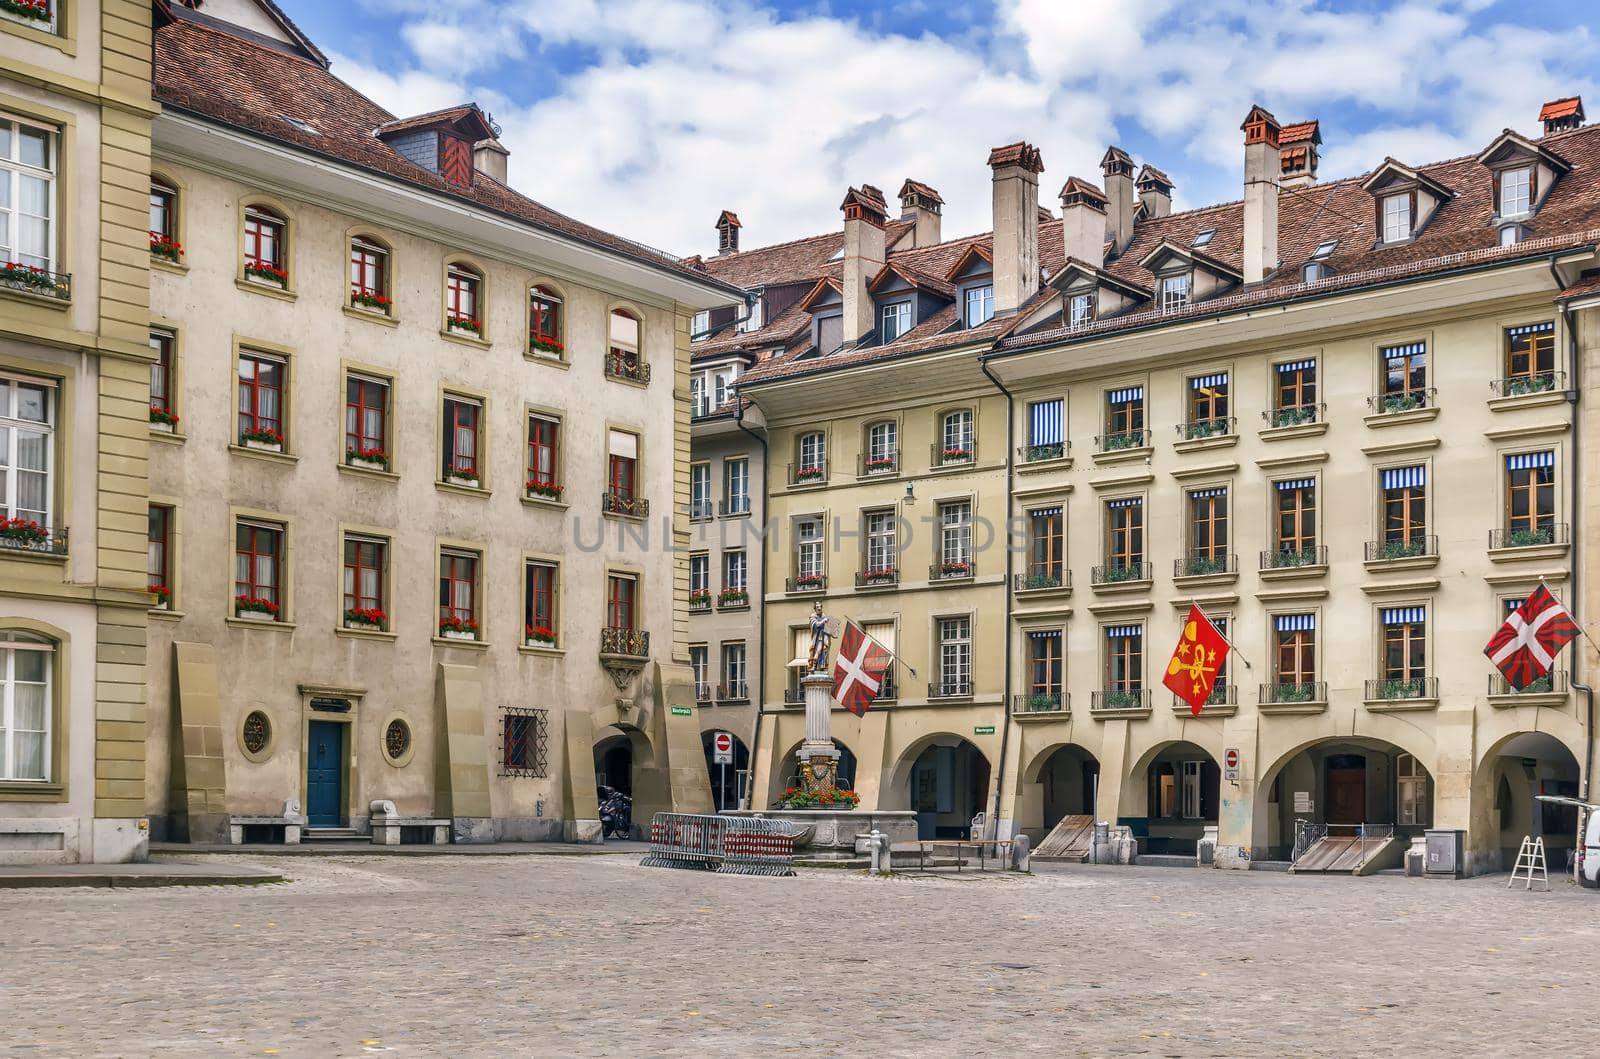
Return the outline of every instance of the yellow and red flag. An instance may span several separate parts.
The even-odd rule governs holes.
[[[1181,637],[1168,664],[1162,683],[1189,704],[1193,714],[1199,716],[1210,697],[1229,652],[1229,644],[1196,605],[1191,604]]]

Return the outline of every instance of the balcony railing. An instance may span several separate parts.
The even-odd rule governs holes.
[[[1042,570],[1013,576],[1013,590],[1018,593],[1031,592],[1042,592],[1068,590],[1071,586],[1071,571],[1063,566],[1054,571],[1048,572]]]
[[[900,466],[898,451],[871,456],[865,453],[858,456],[858,476],[866,476],[881,474],[891,474],[897,472]]]
[[[1040,462],[1065,458],[1070,452],[1070,441],[1064,441],[1055,443],[1033,444],[1020,446],[1017,451],[1020,462],[1027,463]]]
[[[1415,534],[1409,537],[1365,542],[1364,559],[1369,562],[1384,562],[1438,555],[1438,536]]]
[[[1064,713],[1070,711],[1070,694],[1060,691],[1041,691],[1013,694],[1012,701],[1012,713]]]
[[[1264,683],[1259,686],[1259,703],[1264,704],[1318,703],[1327,701],[1327,683],[1322,681],[1310,682],[1284,682]]]
[[[712,701],[712,693],[709,684],[697,683],[695,686],[695,698],[697,703],[708,703]]]
[[[1177,425],[1175,429],[1180,441],[1195,441],[1213,437],[1221,437],[1235,433],[1236,421],[1234,417],[1229,416],[1187,421]]]
[[[717,599],[717,607],[718,611],[741,610],[748,609],[750,605],[750,599],[748,589],[744,588],[725,588],[719,592]]]
[[[741,681],[731,684],[722,684],[718,686],[716,699],[720,703],[744,703],[749,701],[748,686],[746,682]]]
[[[976,458],[976,447],[974,442],[961,446],[944,446],[936,444],[930,446],[930,467],[947,467],[973,464]]]
[[[609,377],[648,385],[651,378],[651,366],[635,356],[630,356],[612,352],[605,359],[605,374]]]
[[[22,527],[12,527],[0,532],[0,552],[10,551],[41,555],[64,556],[68,554],[68,532],[66,528],[44,529],[30,525]]]
[[[1498,397],[1515,397],[1566,390],[1566,374],[1562,370],[1528,375],[1522,375],[1493,380],[1490,383],[1492,393]]]
[[[1107,688],[1095,690],[1092,694],[1091,703],[1091,712],[1122,710],[1149,709],[1151,704],[1150,691],[1146,689],[1126,689]]]
[[[1233,706],[1237,704],[1237,686],[1230,684],[1219,684],[1214,686],[1204,705],[1205,707],[1228,706]],[[1187,701],[1174,694],[1173,703],[1175,709],[1190,710],[1191,706]]]
[[[69,302],[71,298],[72,274],[58,273],[19,264],[10,264],[0,259],[0,287],[48,298]]]
[[[1569,541],[1569,525],[1562,523],[1533,528],[1525,527],[1514,529],[1498,529],[1489,531],[1489,549],[1503,549],[1560,545],[1567,545]]]
[[[878,701],[892,701],[897,699],[897,689],[893,673],[892,668],[885,676],[880,693],[877,698]]]
[[[1368,397],[1367,404],[1373,413],[1386,414],[1405,412],[1433,406],[1435,402],[1436,388],[1428,387],[1400,393],[1381,393]]]
[[[820,464],[788,464],[788,482],[790,486],[822,485],[829,479],[829,461],[824,461]]]
[[[813,575],[802,575],[786,579],[785,584],[785,591],[790,594],[820,592],[826,589],[827,579],[825,575],[817,574]]]
[[[1328,562],[1328,546],[1317,545],[1300,547],[1289,546],[1274,550],[1268,550],[1260,552],[1260,570],[1283,570],[1303,567],[1326,566]]]
[[[603,513],[635,517],[646,517],[649,512],[649,502],[647,498],[614,490],[607,490],[602,495],[602,509]]]
[[[1438,695],[1438,679],[1433,677],[1415,677],[1411,678],[1383,678],[1366,680],[1364,684],[1364,698],[1369,701],[1398,701],[1420,699],[1436,699]]]
[[[1218,554],[1211,555],[1198,554],[1175,560],[1174,567],[1174,577],[1196,577],[1226,575],[1235,575],[1238,571],[1237,556]]]
[[[650,653],[650,632],[641,630],[613,627],[605,627],[601,629],[600,650],[602,654],[616,655],[635,658],[648,658]]]
[[[971,580],[975,575],[975,562],[969,557],[968,559],[948,560],[930,565],[928,577],[930,581],[940,581]]]
[[[799,687],[787,687],[784,692],[783,703],[788,706],[792,706],[803,705],[805,700],[804,688]]]
[[[1115,562],[1091,568],[1091,585],[1106,585],[1119,583],[1151,580],[1153,576],[1152,564],[1145,562]]]
[[[855,573],[855,587],[859,589],[878,588],[883,588],[895,586],[899,580],[897,567],[883,567]]]
[[[1300,405],[1288,406],[1265,410],[1261,413],[1269,429],[1299,426],[1319,422],[1324,418],[1327,406],[1323,403],[1309,403]]]
[[[1488,694],[1492,696],[1504,696],[1566,694],[1570,686],[1567,670],[1556,669],[1551,671],[1543,677],[1538,678],[1522,689],[1518,690],[1510,685],[1501,673],[1490,674],[1488,678]]]
[[[693,521],[711,520],[713,508],[710,500],[691,500],[689,507],[689,518]]]
[[[726,498],[719,502],[719,514],[725,517],[750,514],[751,508],[749,495],[743,495]]]
[[[970,679],[962,680],[958,679],[942,680],[930,682],[928,686],[928,699],[933,700],[969,697],[972,695],[972,685]]]
[[[1097,435],[1095,441],[1097,451],[1104,453],[1140,448],[1149,445],[1150,432],[1146,430],[1132,430],[1134,431],[1114,432]]]

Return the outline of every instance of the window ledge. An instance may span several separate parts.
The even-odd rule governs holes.
[[[43,30],[28,25],[22,21],[6,18],[5,23],[9,32],[40,45],[56,49],[68,56],[77,56],[76,40],[63,35],[57,30]]]
[[[0,783],[0,800],[13,801],[66,801],[66,785],[58,782],[40,782],[6,781]]]
[[[292,453],[251,448],[240,444],[231,444],[227,446],[229,452],[248,458],[291,465],[298,463],[300,457]]]
[[[738,512],[718,514],[717,519],[725,519],[748,518],[752,517],[752,511],[748,509]]]
[[[603,518],[615,521],[637,523],[644,523],[649,516],[610,511],[601,512]]]
[[[1067,598],[1071,596],[1073,589],[1070,583],[1056,586],[1042,588],[1018,589],[1014,591],[1014,597],[1018,603],[1036,600],[1046,600],[1056,598]]]
[[[857,585],[853,590],[857,593],[887,592],[898,590],[901,586],[899,578],[874,581]]]
[[[1153,586],[1153,579],[1137,579],[1132,580],[1092,584],[1092,588],[1095,593],[1101,595],[1124,594],[1132,594],[1148,592]]]
[[[1488,703],[1493,707],[1502,709],[1529,706],[1564,707],[1568,704],[1570,695],[1566,692],[1545,692],[1541,693],[1522,693],[1490,694],[1487,698]]]
[[[342,307],[342,311],[346,316],[390,327],[398,327],[399,320],[391,314],[360,308],[347,304]]]
[[[803,482],[792,482],[787,484],[787,491],[792,492],[798,492],[826,488],[830,482],[829,478],[825,477],[820,479],[810,480]]]
[[[225,618],[225,624],[238,628],[271,630],[281,632],[293,632],[297,627],[294,622],[257,620],[246,619],[235,616],[229,616]]]
[[[1570,544],[1550,544],[1515,547],[1491,548],[1486,552],[1491,562],[1500,564],[1524,561],[1545,560],[1563,557],[1569,552]]]
[[[298,293],[292,288],[281,288],[276,285],[247,279],[242,277],[236,277],[235,284],[238,289],[261,295],[286,301],[293,302],[298,299]]]
[[[463,345],[480,349],[490,349],[492,344],[489,339],[458,331],[451,330],[447,328],[441,328],[439,334],[444,340]]]
[[[644,390],[649,388],[649,382],[607,372],[603,372],[605,379],[609,382],[616,383],[632,387],[638,389]]]
[[[187,435],[173,430],[161,430],[152,424],[149,430],[150,440],[177,445],[183,445],[187,440]]]
[[[1328,705],[1327,700],[1312,700],[1310,701],[1257,703],[1257,712],[1264,715],[1308,715],[1326,712]]]
[[[1016,473],[1021,475],[1036,474],[1054,470],[1070,470],[1073,465],[1073,457],[1069,455],[1054,458],[1020,462],[1015,466]]]
[[[1369,428],[1381,428],[1430,421],[1438,417],[1440,410],[1436,404],[1430,406],[1403,411],[1370,413],[1364,416],[1364,421]]]
[[[163,271],[179,275],[186,275],[189,271],[189,266],[181,262],[173,262],[165,258],[152,254],[149,262],[152,269]]]
[[[1424,697],[1420,698],[1390,699],[1364,699],[1364,706],[1369,712],[1384,713],[1406,712],[1436,710],[1440,701],[1437,697]]]
[[[926,476],[945,475],[955,474],[965,471],[971,472],[979,469],[979,463],[975,458],[970,460],[931,464],[925,473]]]
[[[434,484],[437,490],[460,495],[488,498],[492,495],[492,491],[481,487],[462,486],[441,480],[436,480]]]
[[[187,617],[186,612],[169,608],[150,608],[147,615],[152,618],[171,621],[179,621]]]
[[[0,298],[10,299],[27,304],[66,312],[71,309],[73,303],[71,299],[61,299],[50,296],[34,294],[24,290],[20,290],[6,285],[0,285]]]
[[[0,545],[0,560],[12,559],[26,562],[65,566],[69,558],[69,554],[38,551],[22,548]]]
[[[487,641],[479,640],[463,640],[449,639],[436,635],[431,638],[431,642],[436,646],[450,648],[457,648],[482,651],[487,649],[491,646]]]
[[[1051,710],[1034,710],[1014,711],[1011,715],[1011,720],[1022,725],[1067,721],[1071,720],[1071,708],[1062,708]]]
[[[520,499],[524,505],[537,508],[546,508],[558,510],[567,510],[570,506],[569,502],[533,495],[529,495],[525,493]]]
[[[565,649],[559,646],[529,643],[525,642],[517,648],[519,654],[537,656],[564,657],[566,653]]]
[[[1147,718],[1151,715],[1153,707],[1149,706],[1140,706],[1136,707],[1122,707],[1091,709],[1089,713],[1090,717],[1095,720],[1130,719],[1142,719]]]
[[[393,482],[400,481],[400,475],[392,471],[357,466],[343,462],[336,463],[338,472],[360,478],[365,478]]]
[[[1095,452],[1090,456],[1095,463],[1101,465],[1131,462],[1142,460],[1148,461],[1153,451],[1152,445],[1146,445],[1138,447]]]
[[[890,481],[900,479],[903,470],[898,465],[892,469],[865,471],[857,473],[855,477],[858,482],[879,480]]]
[[[1238,443],[1239,436],[1236,432],[1208,437],[1180,440],[1175,442],[1173,446],[1174,450],[1179,453],[1186,453],[1231,447]]]
[[[1317,436],[1326,433],[1330,425],[1326,421],[1313,422],[1276,427],[1268,427],[1258,430],[1258,437],[1264,441],[1273,441]]]
[[[1437,566],[1440,559],[1438,554],[1402,558],[1363,560],[1363,566],[1370,572],[1385,572],[1423,569]]]
[[[1239,710],[1236,703],[1205,704],[1198,715],[1194,714],[1191,708],[1186,702],[1178,701],[1172,707],[1174,714],[1183,719],[1198,720],[1208,718],[1228,717],[1235,716]]]
[[[336,636],[368,640],[394,642],[397,638],[397,634],[389,630],[380,630],[342,625],[337,625],[334,630]]]
[[[1292,566],[1264,568],[1259,571],[1259,576],[1262,581],[1273,581],[1307,579],[1318,578],[1326,576],[1329,568],[1327,564]]]
[[[1567,402],[1567,390],[1550,390],[1512,396],[1491,397],[1487,401],[1488,408],[1496,412],[1502,412],[1520,409],[1563,404]]]
[[[527,351],[524,351],[523,356],[525,360],[561,370],[569,370],[572,365],[565,357],[557,357],[552,355]]]

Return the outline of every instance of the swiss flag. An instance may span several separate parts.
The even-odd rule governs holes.
[[[1580,632],[1566,608],[1541,584],[1507,619],[1496,631],[1485,648],[1485,654],[1502,673],[1510,686],[1520,691],[1534,681],[1548,674],[1556,654]]]
[[[843,706],[858,717],[863,716],[882,691],[887,671],[892,662],[892,654],[865,633],[851,620],[846,626],[837,652],[833,676],[833,696]]]
[[[1192,603],[1180,639],[1167,666],[1163,684],[1188,703],[1194,715],[1199,716],[1209,699],[1229,652],[1228,643],[1197,606]]]

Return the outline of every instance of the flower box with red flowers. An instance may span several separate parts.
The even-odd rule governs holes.
[[[344,611],[344,623],[347,628],[382,630],[386,628],[388,618],[386,613],[378,608],[349,608]]]
[[[941,563],[940,567],[941,577],[966,577],[971,575],[971,563],[964,561],[946,561]]]
[[[378,292],[365,290],[352,290],[350,297],[350,303],[352,307],[387,315],[390,307],[390,299]]]
[[[796,472],[795,479],[797,483],[819,482],[825,478],[825,470],[820,466],[808,465],[802,467]]]
[[[440,619],[438,628],[440,636],[447,639],[462,640],[477,640],[480,627],[475,620],[451,616]]]
[[[535,353],[558,359],[564,358],[564,345],[560,340],[552,337],[536,334],[532,334],[530,338],[530,350]]]
[[[793,585],[795,590],[809,590],[822,588],[825,582],[825,577],[821,574],[803,574],[794,578]]]
[[[252,280],[277,286],[282,289],[288,289],[288,275],[287,271],[265,262],[253,261],[247,261],[244,267],[245,276]]]
[[[444,481],[448,484],[460,487],[476,489],[480,487],[480,475],[476,468],[456,467],[445,470]]]
[[[349,466],[367,470],[387,471],[389,467],[389,459],[384,449],[375,447],[371,448],[358,448],[347,450],[344,462]]]
[[[852,790],[835,788],[823,788],[813,792],[791,787],[786,790],[776,807],[781,809],[852,810],[859,806],[860,796]]]
[[[691,610],[709,610],[712,604],[712,597],[709,590],[697,590],[688,594],[688,605]]]
[[[863,581],[868,585],[885,584],[891,584],[897,581],[897,568],[891,566],[868,569],[863,574]]]
[[[482,324],[478,320],[468,317],[451,315],[447,320],[448,330],[465,332],[478,337],[482,336]]]
[[[49,270],[19,262],[11,261],[0,265],[0,282],[8,286],[20,288],[28,292],[52,296],[61,296],[66,288]]]
[[[22,518],[11,518],[0,516],[0,542],[27,547],[33,547],[46,542],[49,538],[49,532],[36,521]]]
[[[271,428],[258,428],[241,431],[239,440],[244,447],[264,451],[282,452],[284,440],[280,432]]]
[[[543,626],[526,625],[525,630],[525,643],[529,646],[555,647],[556,637],[554,630]]]
[[[162,610],[169,610],[172,596],[170,587],[159,584],[149,584],[147,588],[148,593],[155,598],[151,609]]]
[[[726,608],[743,607],[749,605],[749,596],[747,590],[730,588],[721,590],[718,596],[718,608]]]
[[[280,613],[279,604],[266,598],[238,594],[235,598],[235,616],[241,619],[255,621],[277,621]]]
[[[968,462],[973,458],[973,451],[969,448],[952,447],[943,449],[941,457],[941,463],[949,463]]]
[[[52,19],[52,0],[0,0],[0,11],[25,19],[49,23]]]
[[[183,253],[182,244],[170,236],[153,231],[150,232],[149,252],[152,256],[176,263],[180,261]]]
[[[864,468],[867,473],[877,473],[894,470],[898,462],[894,455],[867,458],[864,462]]]
[[[564,494],[564,486],[554,482],[537,479],[531,479],[526,484],[526,490],[529,497],[553,501],[560,501]]]
[[[152,429],[168,433],[173,433],[181,418],[169,409],[156,405],[150,405],[149,410],[149,421]]]

